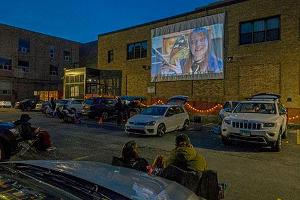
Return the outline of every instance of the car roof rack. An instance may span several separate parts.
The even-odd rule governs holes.
[[[280,99],[281,96],[277,94],[271,93],[260,93],[253,95],[249,98],[247,99],[250,100],[275,100]]]

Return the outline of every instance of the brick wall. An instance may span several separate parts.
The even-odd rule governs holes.
[[[26,98],[32,98],[34,95],[34,91],[39,90],[46,90],[51,89],[58,90],[62,90],[62,79],[64,67],[70,67],[79,62],[79,49],[80,43],[75,42],[30,31],[18,28],[0,24],[0,57],[12,59],[12,71],[0,70],[0,80],[6,80],[12,83],[13,87],[13,95],[9,96],[12,102]],[[18,51],[19,45],[19,38],[26,39],[30,42],[30,52],[26,53],[22,53]],[[18,65],[18,60],[29,62],[29,72],[25,73],[22,70]],[[58,75],[56,76],[50,75],[50,65],[54,65],[58,67]],[[63,54],[64,49],[65,50],[69,51],[71,55],[71,60],[68,62],[64,61]],[[55,48],[54,58],[50,59],[50,45]]]
[[[134,28],[99,36],[98,43],[98,67],[102,69],[121,69],[123,72],[122,94],[133,95],[142,95],[150,97],[147,91],[147,86],[156,86],[156,93],[154,96],[163,98],[180,94],[190,96],[191,100],[203,102],[222,102],[226,100],[237,100],[242,99],[258,92],[273,92],[281,94],[283,103],[288,107],[300,108],[300,32],[299,34],[300,2],[297,0],[250,0],[224,7],[191,14]],[[150,83],[150,71],[143,69],[143,65],[151,66],[151,29],[178,22],[223,12],[226,13],[224,48],[225,52],[224,59],[225,64],[224,69],[224,80],[205,80],[185,81]],[[268,17],[277,15],[281,15],[281,40],[247,45],[239,45],[239,23],[245,21]],[[127,61],[126,56],[127,44],[144,40],[147,40],[148,44],[147,58]],[[107,62],[107,50],[113,50],[115,60],[111,63]],[[226,62],[228,56],[233,57],[232,62]],[[287,98],[291,98],[292,102],[287,102]]]

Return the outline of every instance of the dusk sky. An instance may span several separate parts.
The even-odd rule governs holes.
[[[193,11],[195,8],[203,6],[217,0],[153,0],[149,1],[135,0],[112,0],[108,1],[94,0],[37,0],[10,0],[10,1],[1,1],[0,23],[6,24],[64,38],[80,42],[87,42],[97,40],[97,34],[104,33],[163,18],[172,16],[186,12]]]

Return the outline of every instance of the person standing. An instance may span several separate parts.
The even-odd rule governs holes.
[[[117,101],[116,105],[117,115],[117,124],[120,125],[121,125],[123,118],[123,106],[122,102],[120,98],[118,98]]]

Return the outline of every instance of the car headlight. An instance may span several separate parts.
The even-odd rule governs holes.
[[[227,119],[224,119],[224,122],[229,125],[231,124],[231,120]]]
[[[19,134],[19,130],[15,128],[10,129],[8,130],[14,134],[14,136],[18,136]]]
[[[274,127],[275,125],[275,123],[264,123],[263,126],[266,127]]]
[[[146,125],[152,126],[156,124],[156,121],[150,121],[152,122],[147,122]]]

